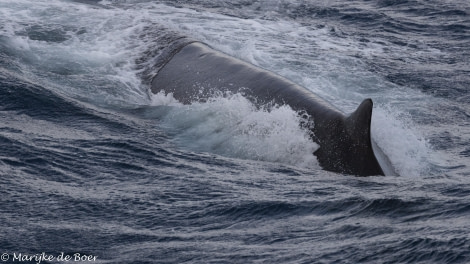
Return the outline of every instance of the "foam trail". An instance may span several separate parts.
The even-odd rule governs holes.
[[[89,5],[60,1],[18,1],[5,3],[0,0],[0,31],[2,35],[0,43],[9,54],[13,54],[20,59],[22,75],[31,82],[37,83],[61,94],[103,106],[125,107],[135,105],[146,104],[148,99],[146,92],[146,87],[142,86],[135,63],[136,59],[148,48],[147,43],[142,41],[139,36],[149,22],[145,15],[136,17],[134,12],[126,12],[126,10],[97,8]],[[67,13],[67,16],[57,15]]]

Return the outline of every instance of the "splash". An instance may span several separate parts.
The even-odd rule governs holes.
[[[407,177],[416,177],[427,173],[429,164],[427,161],[430,149],[427,141],[423,135],[416,129],[409,115],[401,111],[390,106],[381,106],[374,109],[374,115],[372,127],[372,134],[377,143],[389,158],[399,175]]]
[[[163,125],[169,132],[174,134],[174,140],[176,144],[193,151],[213,153],[229,157],[270,162],[276,162],[308,168],[319,168],[313,153],[319,146],[310,140],[310,131],[299,126],[303,119],[288,106],[267,106],[258,108],[240,94],[234,94],[212,98],[203,103],[196,102],[190,105],[183,105],[178,103],[171,94],[167,95],[160,93],[153,96],[152,102],[154,106],[162,105],[173,106],[171,110],[163,119]]]

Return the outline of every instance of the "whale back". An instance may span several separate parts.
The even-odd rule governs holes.
[[[226,92],[242,94],[257,105],[263,105],[267,103],[286,104],[296,111],[307,113],[313,121],[313,140],[318,143],[320,147],[315,153],[320,164],[326,170],[363,176],[384,174],[374,155],[370,135],[370,129],[372,110],[372,100],[367,99],[359,106],[357,110],[347,117],[333,106],[304,88],[283,77],[215,50],[200,42],[194,42],[186,45],[172,55],[154,77],[151,84],[151,92],[156,93],[162,91],[173,94],[174,98],[185,104],[189,104],[195,101],[204,101],[213,96]]]

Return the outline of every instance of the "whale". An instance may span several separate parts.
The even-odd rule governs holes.
[[[355,111],[347,115],[336,108],[330,103],[315,94],[306,88],[297,84],[282,76],[214,49],[205,43],[198,41],[178,41],[162,55],[158,69],[151,78],[150,91],[154,94],[163,93],[172,94],[174,98],[184,104],[190,104],[194,102],[203,102],[215,96],[230,93],[240,93],[254,104],[260,106],[268,104],[287,105],[313,123],[309,128],[312,133],[311,139],[319,145],[318,149],[313,153],[324,170],[345,174],[360,176],[385,175],[386,171],[393,171],[386,162],[387,158],[371,138],[371,123],[373,107],[373,101],[369,98],[365,98],[359,105]]]

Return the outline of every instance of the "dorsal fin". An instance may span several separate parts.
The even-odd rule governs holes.
[[[370,98],[364,100],[359,106],[350,116],[346,118],[346,125],[349,133],[354,136],[362,138],[361,142],[367,142],[370,146],[370,130],[372,114],[373,103]]]
[[[370,131],[372,115],[373,103],[371,99],[365,99],[353,113],[345,119],[345,123],[346,129],[351,138],[354,143],[353,144],[354,158],[357,165],[362,164],[363,166],[360,174],[365,175],[384,175],[384,174],[374,154],[371,141],[371,135]]]

